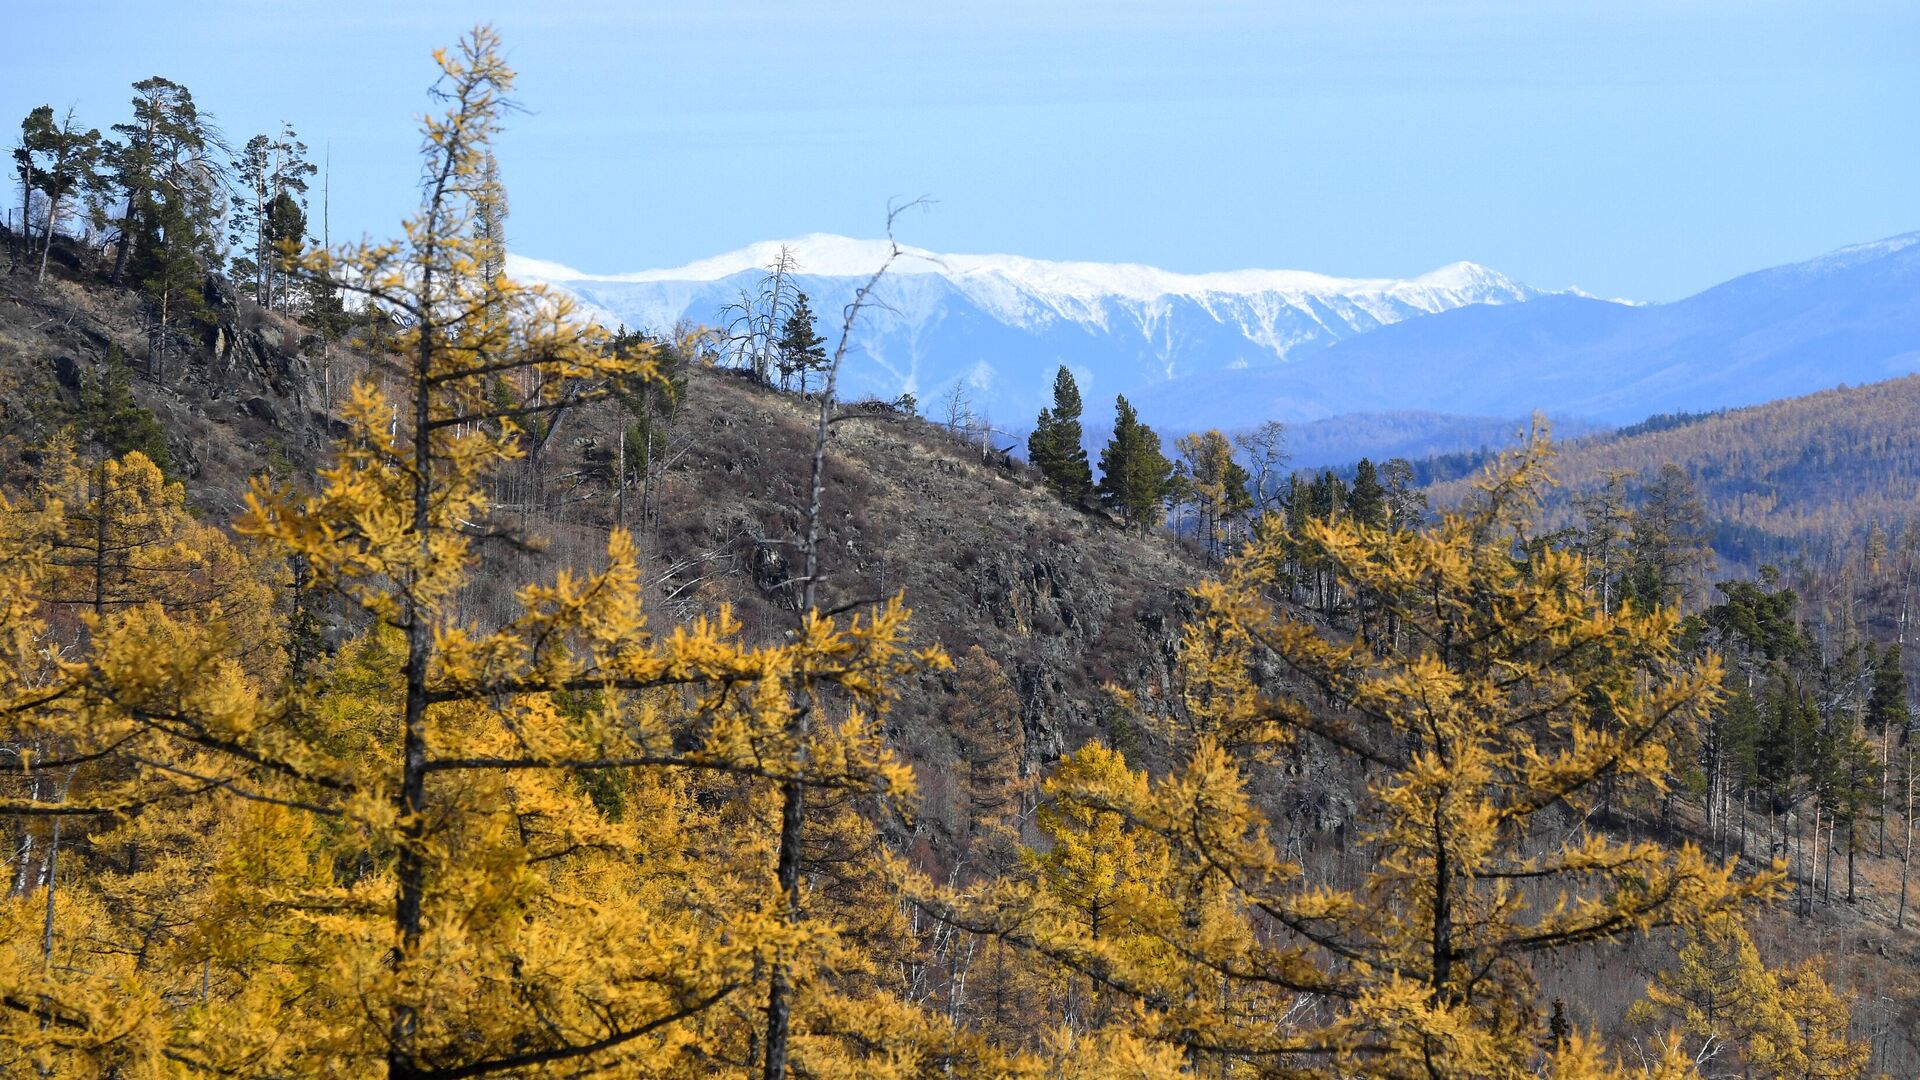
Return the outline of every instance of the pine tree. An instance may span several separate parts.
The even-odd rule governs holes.
[[[1357,464],[1354,479],[1348,495],[1348,511],[1357,523],[1370,527],[1380,527],[1388,521],[1387,493],[1380,481],[1379,473],[1371,460],[1363,457]]]
[[[1388,459],[1380,471],[1385,485],[1388,519],[1394,529],[1417,529],[1424,526],[1427,508],[1427,495],[1418,487],[1412,463],[1403,458]]]
[[[104,144],[98,129],[78,130],[71,109],[57,125],[51,106],[44,105],[32,110],[22,122],[20,142],[12,152],[25,197],[37,190],[46,198],[44,228],[36,280],[44,280],[50,252],[64,216],[71,211],[81,194],[99,190],[106,183],[100,171]],[[22,233],[30,238],[30,227],[24,216],[31,205],[30,196],[23,199]]]
[[[1089,459],[1083,444],[1084,437],[1081,424],[1082,404],[1076,381],[1068,368],[1062,364],[1057,371],[1053,387],[1053,406],[1042,410],[1028,441],[1028,459],[1039,470],[1050,488],[1066,502],[1078,506],[1092,496],[1094,489]]]
[[[1103,505],[1118,512],[1129,525],[1143,532],[1162,518],[1166,500],[1173,489],[1174,466],[1161,453],[1159,436],[1149,427],[1139,421],[1137,414],[1123,395],[1116,400],[1116,418],[1114,435],[1100,455],[1101,478],[1097,489]]]
[[[1878,731],[1892,731],[1904,736],[1911,721],[1911,712],[1907,701],[1906,682],[1902,664],[1902,647],[1897,643],[1890,645],[1872,661],[1872,684],[1866,717],[1867,726]]]
[[[186,211],[178,201],[166,200],[152,204],[140,218],[140,234],[130,269],[147,303],[149,314],[149,374],[164,386],[167,376],[167,358],[176,339],[211,324],[213,316],[204,296],[207,278],[198,253],[203,241]]]
[[[305,213],[301,200],[308,188],[308,179],[319,170],[306,159],[307,149],[289,124],[283,124],[278,138],[258,134],[250,139],[232,165],[237,189],[231,197],[230,236],[235,252],[232,263],[232,273],[240,290],[268,308],[290,310],[284,273],[288,258],[282,247],[291,244],[295,250],[305,245]]]
[[[711,334],[703,329],[682,325],[669,341],[655,342],[643,334],[620,327],[607,346],[614,355],[644,347],[654,349],[657,371],[654,377],[615,381],[612,393],[631,418],[620,437],[615,456],[615,481],[619,495],[615,521],[624,527],[627,520],[627,489],[637,482],[640,489],[640,520],[649,521],[653,512],[652,496],[657,476],[664,467],[671,429],[684,401],[689,370],[711,346]]]
[[[151,221],[158,207],[171,204],[183,240],[190,234],[196,242],[194,254],[211,257],[220,195],[224,186],[224,168],[213,155],[222,148],[219,133],[201,116],[188,88],[157,75],[134,83],[133,118],[112,128],[124,141],[106,146],[105,158],[124,200],[112,280],[117,284],[123,281],[131,260],[147,239],[168,234],[169,228]]]
[[[818,332],[807,294],[800,292],[796,296],[791,313],[784,322],[776,348],[776,365],[780,375],[780,385],[783,390],[789,389],[790,382],[796,382],[801,393],[806,394],[810,376],[825,369],[828,362],[824,336]]]

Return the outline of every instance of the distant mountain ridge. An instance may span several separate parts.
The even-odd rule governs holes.
[[[1474,263],[1456,263],[1410,279],[1348,279],[1285,269],[1181,274],[1141,265],[1046,261],[1009,255],[957,255],[907,248],[878,290],[881,304],[866,312],[842,383],[848,396],[915,394],[928,405],[955,382],[966,384],[976,410],[1017,436],[1045,403],[1056,366],[1068,364],[1081,382],[1090,436],[1102,426],[1114,393],[1128,394],[1146,419],[1168,433],[1206,428],[1243,429],[1271,419],[1316,427],[1308,465],[1399,453],[1474,449],[1489,429],[1543,411],[1584,428],[1634,422],[1651,414],[1722,409],[1894,377],[1920,369],[1920,234],[1915,232],[1748,274],[1682,300],[1655,305],[1602,300],[1574,291],[1546,293]],[[766,242],[676,268],[604,275],[512,256],[510,272],[570,291],[606,322],[658,329],[683,319],[713,324],[777,255],[783,242]],[[886,243],[817,234],[788,241],[824,329],[886,254]]]
[[[1156,396],[1162,422],[1235,426],[1284,412],[1420,409],[1442,413],[1523,416],[1537,409],[1617,424],[1658,413],[1707,410],[1755,404],[1851,383],[1874,382],[1920,370],[1920,232],[1752,273],[1681,300],[1658,305],[1626,305],[1561,294],[1510,307],[1472,306],[1382,328],[1373,333],[1295,353],[1285,366],[1177,380]]]
[[[1183,275],[1143,265],[1048,261],[1008,255],[941,254],[908,247],[878,288],[880,304],[863,316],[858,354],[843,376],[850,393],[891,397],[910,391],[928,401],[957,381],[965,382],[977,406],[1006,425],[1029,423],[1049,392],[1054,371],[1063,362],[1077,371],[1087,401],[1104,403],[1117,393],[1148,397],[1154,387],[1181,376],[1279,363],[1305,347],[1351,338],[1395,323],[1469,305],[1522,303],[1544,294],[1488,268],[1460,261],[1411,279],[1350,279],[1292,270],[1255,270]],[[798,284],[827,323],[887,255],[886,243],[817,234],[782,242],[766,242],[672,269],[596,275],[529,258],[509,257],[509,272],[524,280],[545,282],[574,294],[603,321],[644,328],[662,328],[682,319],[710,323],[756,281],[785,244],[799,263]]]

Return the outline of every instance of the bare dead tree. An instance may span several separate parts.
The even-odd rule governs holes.
[[[860,312],[872,302],[873,290],[893,263],[904,253],[894,236],[894,223],[905,210],[926,205],[925,198],[889,207],[886,222],[889,251],[882,263],[856,291],[851,302],[846,305],[839,340],[826,372],[821,392],[811,463],[811,476],[801,548],[803,568],[799,583],[801,591],[798,617],[803,622],[819,608],[819,533],[825,482],[826,453],[834,419],[837,380]],[[792,745],[791,773],[782,783],[781,821],[776,876],[788,920],[797,922],[801,918],[800,871],[807,765],[804,741],[809,731],[815,703],[811,689],[802,681],[788,735]],[[788,1071],[793,989],[786,963],[775,963],[770,975],[763,1080],[785,1080]]]
[[[973,418],[971,397],[964,379],[957,379],[938,399],[943,426],[949,431],[957,434],[963,428],[969,426]]]
[[[1920,749],[1910,744],[1906,749],[1903,762],[1904,795],[1901,801],[1904,833],[1901,860],[1901,880],[1895,925],[1896,929],[1904,929],[1908,901],[1909,881],[1913,854],[1914,816],[1920,805],[1916,800],[1916,773],[1920,771]]]
[[[1281,422],[1268,420],[1250,431],[1236,434],[1232,441],[1245,456],[1253,481],[1253,493],[1258,514],[1279,508],[1279,483],[1289,459],[1284,447],[1284,426]]]
[[[797,287],[793,279],[799,269],[798,259],[789,246],[782,245],[773,263],[768,266],[756,290],[750,293],[743,289],[737,300],[722,309],[720,316],[726,323],[726,336],[736,360],[742,367],[749,368],[758,382],[769,383],[784,313],[790,313],[797,299]]]

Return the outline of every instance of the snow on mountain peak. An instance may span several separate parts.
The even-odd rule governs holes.
[[[1402,321],[1475,304],[1512,304],[1543,294],[1476,263],[1456,262],[1413,278],[1345,278],[1297,270],[1255,269],[1185,274],[1142,264],[1046,260],[1006,254],[942,254],[903,245],[864,320],[842,386],[847,393],[891,398],[906,392],[929,396],[958,380],[970,385],[976,408],[997,415],[1031,415],[1045,399],[1059,364],[1072,363],[1087,394],[1141,393],[1183,375],[1287,363],[1303,352]],[[718,324],[785,247],[793,253],[799,288],[810,294],[815,312],[840,312],[891,251],[887,242],[816,233],[781,241],[762,242],[681,266],[618,274],[594,274],[539,260],[509,255],[509,275],[553,285],[574,295],[591,316],[607,324],[657,330],[684,321]]]
[[[1107,298],[1145,302],[1162,298],[1275,293],[1290,297],[1398,298],[1432,310],[1474,302],[1505,302],[1538,296],[1537,292],[1477,263],[1456,262],[1411,279],[1345,278],[1299,270],[1253,269],[1200,273],[1178,273],[1143,264],[1045,260],[1005,254],[941,254],[901,244],[902,255],[889,274],[937,274],[961,284],[994,278],[1034,296],[1087,302]],[[880,266],[889,253],[888,242],[815,233],[780,241],[765,241],[677,267],[613,274],[588,274],[559,264],[515,255],[509,256],[509,272],[527,279],[557,283],[593,283],[710,282],[769,267],[784,246],[792,252],[801,274],[817,277],[864,277]],[[1423,304],[1420,294],[1446,294]]]

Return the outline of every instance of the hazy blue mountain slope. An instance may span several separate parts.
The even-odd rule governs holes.
[[[1605,341],[1640,310],[1626,305],[1575,296],[1548,296],[1521,306],[1543,308],[1537,317],[1525,320],[1498,319],[1500,309],[1480,304],[1420,320],[1444,323],[1416,336],[1405,334],[1406,325],[1385,327],[1336,347],[1304,350],[1282,364],[1175,379],[1156,392],[1147,408],[1152,419],[1171,426],[1243,426],[1267,419],[1300,422],[1359,412],[1441,414],[1463,417],[1525,416],[1538,406],[1557,412],[1578,412],[1556,403],[1580,380],[1579,366],[1598,366]],[[1544,355],[1563,358],[1553,363],[1541,362]]]
[[[1663,305],[1629,306],[1570,296],[1546,297],[1523,305],[1466,307],[1295,353],[1284,366],[1177,380],[1156,397],[1167,422],[1189,423],[1207,413],[1223,424],[1249,423],[1293,409],[1304,413],[1404,409],[1520,416],[1537,409],[1613,422],[1631,421],[1655,413],[1744,405],[1905,374],[1920,368],[1920,234],[1912,234],[1744,276],[1686,299]]]

